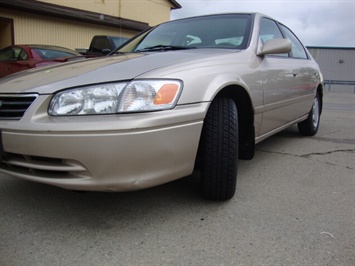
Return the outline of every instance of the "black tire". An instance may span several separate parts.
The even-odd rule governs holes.
[[[201,165],[201,183],[202,191],[205,197],[212,200],[227,200],[233,197],[236,189],[237,173],[238,145],[238,120],[237,107],[234,101],[228,98],[216,98],[211,104],[205,119],[201,137],[200,147]]]
[[[306,136],[313,136],[317,133],[319,126],[321,110],[321,100],[319,96],[318,92],[317,92],[313,102],[312,107],[310,111],[307,119],[299,123],[298,124],[298,129],[300,134]]]

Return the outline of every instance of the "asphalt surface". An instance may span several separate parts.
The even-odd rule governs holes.
[[[0,175],[0,266],[65,265],[263,265],[355,265],[355,93],[327,93],[319,133],[314,137],[300,137],[295,126],[258,144],[255,158],[251,161],[240,161],[236,196],[228,202],[213,202],[204,200],[199,193],[198,174],[155,188],[131,193],[78,193],[2,175]]]

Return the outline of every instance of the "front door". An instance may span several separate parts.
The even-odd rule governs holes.
[[[297,107],[297,100],[299,97],[298,81],[299,69],[297,64],[293,64],[293,59],[287,54],[277,54],[273,55],[266,55],[261,59],[260,68],[262,74],[263,82],[262,86],[264,99],[263,103],[264,109],[260,134],[262,135],[278,128],[290,122],[295,119],[294,109]],[[271,39],[282,39],[283,37],[281,31],[276,22],[270,19],[264,18],[261,21],[259,35],[260,45],[262,45]]]

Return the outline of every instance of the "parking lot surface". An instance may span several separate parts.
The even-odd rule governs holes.
[[[180,180],[148,190],[126,193],[80,193],[26,181],[0,174],[0,266],[80,265],[279,265],[355,265],[355,93],[326,93],[324,107],[319,131],[315,137],[301,137],[294,126],[256,145],[256,155],[252,161],[239,161],[239,171],[236,196],[227,202],[213,202],[204,200],[200,195],[198,173]]]

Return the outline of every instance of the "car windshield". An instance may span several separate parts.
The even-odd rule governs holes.
[[[154,51],[197,48],[215,48],[244,49],[248,46],[251,26],[251,15],[245,14],[238,15],[230,14],[227,15],[209,16],[185,19],[173,21],[159,25],[138,36],[121,48],[116,52],[133,52]]]

